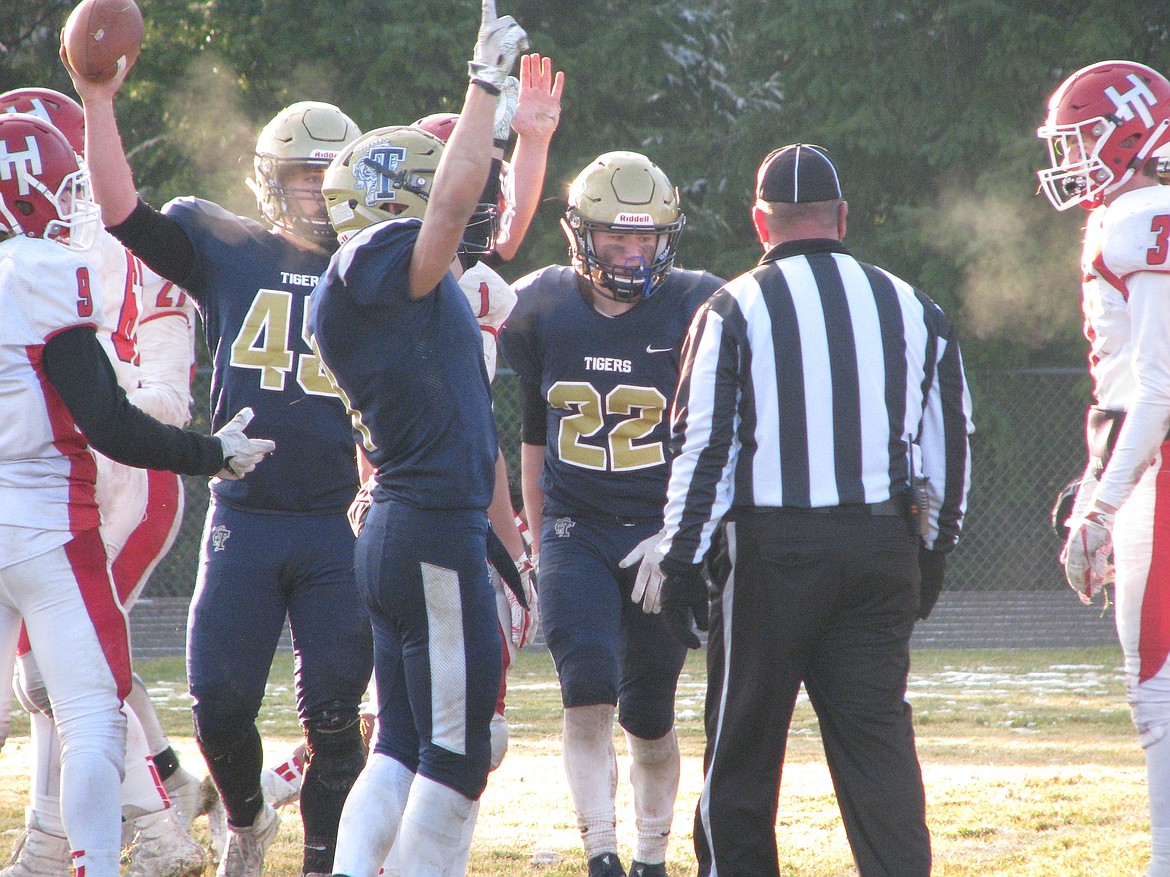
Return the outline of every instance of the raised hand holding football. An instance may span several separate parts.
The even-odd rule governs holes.
[[[92,82],[106,82],[118,72],[119,62],[124,59],[127,68],[133,65],[139,54],[144,32],[143,16],[134,0],[82,0],[72,11],[62,31],[62,41],[69,64],[77,74]]]

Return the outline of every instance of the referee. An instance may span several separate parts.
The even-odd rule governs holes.
[[[775,833],[778,791],[790,718],[802,681],[815,710],[847,835],[862,877],[925,877],[932,867],[923,788],[906,691],[911,633],[916,617],[927,617],[941,588],[945,562],[959,535],[969,481],[970,401],[954,330],[938,305],[889,272],[857,261],[843,244],[847,212],[836,168],[823,148],[797,143],[772,152],[759,168],[753,222],[766,253],[756,268],[724,285],[697,313],[688,337],[673,416],[673,460],[660,553],[663,612],[673,633],[697,647],[689,616],[706,621],[708,591],[698,570],[721,520],[725,522],[711,555],[713,590],[708,657],[705,780],[696,814],[695,841],[700,876],[779,875]]]

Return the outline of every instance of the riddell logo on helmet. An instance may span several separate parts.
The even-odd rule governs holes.
[[[309,158],[314,159],[332,160],[337,154],[336,150],[313,149],[309,157]]]
[[[643,225],[654,225],[653,217],[649,214],[645,213],[620,213],[615,217],[614,224]]]

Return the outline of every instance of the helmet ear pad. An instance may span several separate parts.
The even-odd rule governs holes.
[[[664,173],[645,156],[634,152],[618,151],[603,154],[581,172],[570,186],[567,210],[560,223],[569,243],[572,267],[604,295],[623,302],[639,301],[653,293],[665,278],[674,262],[678,237],[686,220],[679,203],[679,194]],[[616,234],[657,234],[660,239],[650,264],[633,266],[616,264],[600,257],[594,248],[593,233],[598,231]]]

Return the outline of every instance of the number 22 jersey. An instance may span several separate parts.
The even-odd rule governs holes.
[[[723,282],[707,272],[674,269],[652,295],[624,313],[611,318],[596,311],[571,267],[551,266],[524,277],[514,286],[519,300],[500,333],[499,342],[506,361],[522,380],[538,387],[546,405],[546,456],[542,482],[546,515],[592,514],[631,517],[661,517],[669,468],[669,415],[679,371],[681,346],[694,312]]]

